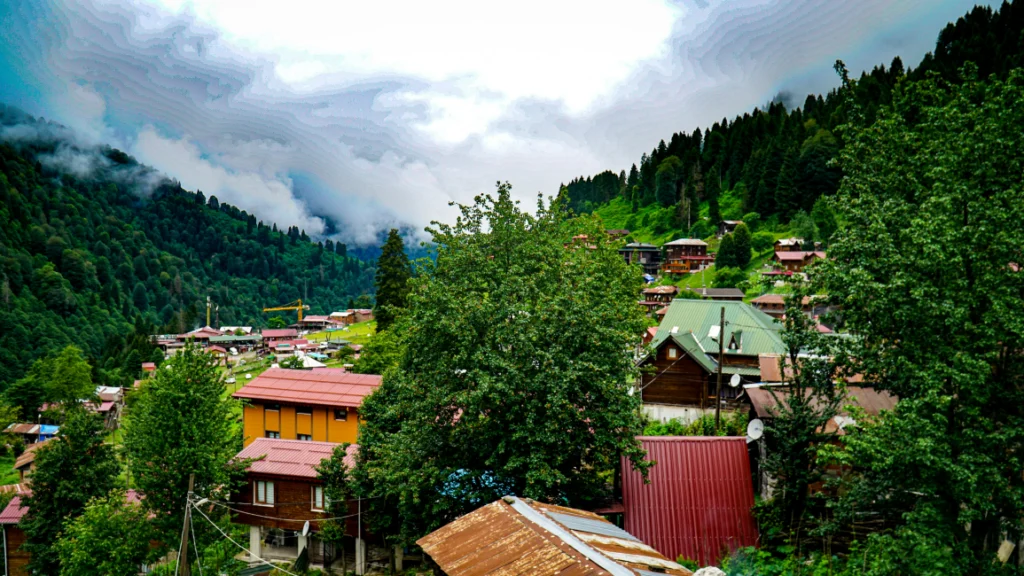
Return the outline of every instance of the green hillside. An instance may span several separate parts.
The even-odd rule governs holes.
[[[0,391],[27,371],[33,360],[74,343],[92,360],[97,383],[123,382],[136,374],[139,362],[149,353],[144,336],[154,331],[181,332],[205,323],[205,298],[218,307],[217,320],[223,325],[265,325],[267,318],[260,309],[306,296],[311,313],[326,313],[373,291],[373,265],[348,255],[345,244],[313,241],[297,227],[282,231],[237,208],[184,189],[117,150],[78,147],[67,130],[0,107],[0,134],[29,133],[33,138],[0,140],[0,326]],[[68,158],[92,166],[87,172],[69,170]]]

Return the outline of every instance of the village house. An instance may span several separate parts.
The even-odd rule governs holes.
[[[364,398],[378,388],[381,382],[381,376],[348,373],[342,368],[318,368],[311,370],[291,370],[272,367],[234,393],[233,397],[247,401],[243,411],[243,427],[244,445],[247,446],[260,437],[340,443],[357,441],[358,421],[358,410]]]
[[[140,365],[144,374],[151,374],[156,371],[156,364],[153,362],[144,362]]]
[[[664,261],[660,270],[667,274],[685,274],[699,271],[713,263],[715,257],[707,255],[707,244],[703,241],[698,239],[684,238],[667,243],[663,246],[664,254]]]
[[[692,559],[702,566],[717,565],[723,555],[742,547],[755,546],[758,542],[758,531],[751,510],[754,504],[754,494],[746,441],[743,437],[663,437],[638,437],[646,454],[645,459],[656,462],[645,479],[625,457],[622,462],[622,488],[624,529],[667,557]]]
[[[291,326],[299,330],[310,331],[320,331],[336,324],[340,324],[341,323],[327,315],[309,315],[304,317],[299,321]]]
[[[15,458],[14,469],[19,473],[19,483],[26,483],[31,475],[35,468],[35,459],[38,450],[49,442],[53,440],[53,436],[27,446],[22,454]]]
[[[507,496],[459,518],[420,539],[416,542],[446,576],[477,576],[519,574],[535,576],[574,575],[615,576],[648,576],[655,574],[690,576],[692,572],[661,554],[633,535],[598,515],[581,510],[546,504],[513,496]]]
[[[210,346],[218,346],[229,350],[233,347],[236,352],[242,353],[250,351],[259,347],[262,341],[262,336],[259,334],[251,334],[237,335],[233,333],[228,333],[222,336],[218,336],[210,337],[208,341]]]
[[[700,288],[687,288],[687,290],[694,292],[702,298],[706,299],[722,301],[742,301],[745,296],[744,292],[736,288],[709,288],[704,287]]]
[[[741,388],[729,386],[733,375],[738,375],[741,382],[756,382],[760,376],[759,354],[784,353],[785,347],[779,334],[781,324],[748,304],[741,302],[686,299],[676,299],[670,305],[651,344],[652,352],[638,362],[643,372],[638,385],[644,411],[653,419],[663,421],[676,418],[689,423],[714,409],[716,402],[722,401],[727,409],[734,410],[739,408]],[[724,359],[722,368],[724,384],[720,394],[717,390],[719,340],[724,332],[725,343]],[[720,325],[721,311],[724,307],[726,323],[724,331]]]
[[[27,567],[31,559],[31,554],[22,548],[26,540],[26,534],[18,525],[28,512],[28,508],[22,505],[22,499],[30,495],[29,491],[25,490],[17,493],[0,513],[0,528],[2,532],[4,556],[3,560],[4,576],[32,576]],[[134,490],[127,490],[126,495],[126,500],[129,504],[136,505],[141,502],[140,495]],[[144,568],[140,565],[140,574]]]
[[[776,240],[774,244],[774,251],[778,252],[803,251],[804,240],[801,238],[794,238],[785,238]]]
[[[646,309],[647,313],[651,314],[663,308],[675,298],[679,291],[679,288],[673,285],[665,285],[646,288],[642,291],[642,300],[638,303]]]
[[[775,253],[772,259],[773,264],[778,270],[788,272],[802,272],[809,265],[820,259],[826,258],[826,253],[822,251],[783,251]]]
[[[18,436],[23,440],[26,446],[47,440],[55,436],[59,430],[59,426],[47,424],[15,423],[8,426],[6,431],[11,434]]]
[[[218,329],[224,334],[229,335],[234,335],[241,331],[241,335],[248,335],[252,333],[253,329],[251,326],[222,326]]]
[[[303,549],[307,549],[311,564],[323,566],[325,561],[338,568],[355,569],[356,574],[365,574],[367,567],[367,541],[369,533],[361,523],[360,502],[352,501],[348,506],[353,515],[344,521],[346,535],[355,538],[352,551],[337,550],[319,538],[321,520],[327,517],[328,501],[315,467],[332,456],[333,451],[341,444],[331,442],[303,441],[268,438],[258,438],[236,455],[237,461],[252,460],[246,471],[246,483],[232,498],[236,510],[233,521],[250,527],[249,548],[253,555],[247,559],[251,564],[259,564],[259,559],[294,562]],[[354,467],[358,445],[348,445],[344,462],[350,471]],[[349,565],[341,555],[349,556],[354,554],[354,563]],[[304,536],[303,529],[306,522],[310,524],[308,532]]]
[[[626,245],[618,250],[628,264],[637,264],[641,266],[645,274],[651,275],[655,275],[659,272],[661,265],[661,251],[658,247],[651,244],[641,243],[634,242]]]
[[[607,229],[606,232],[613,240],[624,238],[630,234],[630,231],[626,229]]]
[[[284,329],[264,329],[261,334],[263,346],[270,348],[274,348],[278,343],[291,341],[298,338],[298,331],[293,328],[286,328]]]
[[[177,335],[175,339],[181,342],[195,341],[205,345],[209,338],[216,336],[222,336],[225,334],[220,331],[209,326],[205,326],[186,333]]]
[[[743,223],[743,221],[737,220],[723,220],[719,225],[717,236],[720,238],[735,231],[735,230],[738,225]]]

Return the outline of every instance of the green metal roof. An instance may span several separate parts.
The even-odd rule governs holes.
[[[249,335],[237,336],[233,335],[215,336],[211,336],[208,340],[212,343],[248,342],[258,342],[262,340],[261,335],[255,334],[257,335]]]
[[[711,339],[713,328],[719,326],[721,309],[725,308],[725,334],[727,346],[735,336],[739,350],[725,349],[725,355],[738,354],[748,356],[756,356],[762,354],[783,354],[786,350],[779,333],[782,327],[778,321],[744,302],[685,299],[676,299],[671,302],[651,345],[656,348],[668,337],[674,336],[677,342],[689,333],[705,354],[717,355],[719,349],[717,339]]]

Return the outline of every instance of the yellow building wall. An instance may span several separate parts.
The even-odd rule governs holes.
[[[329,410],[325,408],[313,408],[312,423],[312,436],[314,441],[327,441],[327,417]]]
[[[249,446],[256,438],[265,436],[264,425],[264,411],[262,405],[253,405],[251,406],[245,406],[243,412],[243,424],[244,446]]]
[[[327,421],[327,442],[342,443],[347,442],[352,443],[356,443],[358,439],[358,419],[356,411],[349,407],[347,420],[341,421],[335,420],[333,410],[328,410]]]
[[[281,406],[281,428],[280,433],[282,439],[289,439],[293,440],[297,438],[296,425],[296,420],[295,407],[289,406]]]
[[[303,434],[312,436],[312,416],[308,414],[296,414],[296,434]]]

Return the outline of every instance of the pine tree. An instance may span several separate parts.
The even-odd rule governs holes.
[[[744,268],[750,263],[751,257],[751,250],[752,236],[746,224],[740,223],[731,235],[733,238],[733,256],[736,266],[740,268]]]
[[[735,253],[734,239],[732,234],[726,234],[720,242],[715,261],[716,269],[737,267],[737,263]]]
[[[377,331],[385,331],[394,321],[398,311],[406,306],[406,301],[409,291],[409,280],[411,276],[411,269],[409,260],[404,250],[404,244],[397,229],[391,229],[387,239],[382,248],[382,253],[378,261],[375,281],[376,295],[375,317],[377,322]]]

